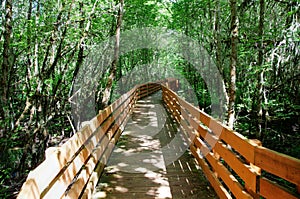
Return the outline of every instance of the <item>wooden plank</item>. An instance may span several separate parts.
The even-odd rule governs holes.
[[[92,140],[91,131],[87,131],[90,133],[80,133],[76,134],[79,135],[78,139],[79,143],[84,144],[85,147],[83,149],[79,154],[77,159],[72,159],[75,160],[68,165],[69,166],[64,172],[58,179],[58,181],[53,182],[48,186],[48,190],[42,193],[42,196],[45,195],[52,185],[56,186],[51,188],[53,189],[55,195],[59,194],[68,187],[66,183],[62,183],[61,181],[66,182],[71,181],[79,170],[80,170],[82,164],[86,161],[90,154],[90,153],[97,143],[101,137],[99,133],[98,133],[96,137],[96,141],[95,139]],[[108,111],[102,112],[102,113],[106,114],[106,116],[101,118],[99,122],[99,123],[104,121],[107,117],[109,115],[111,115],[109,110],[112,110],[111,107],[117,107],[117,112],[118,115],[122,110],[123,112],[122,108],[126,106],[129,102],[124,104],[123,105],[118,107],[117,106],[118,104],[122,104],[123,102],[119,100],[119,101],[109,108]],[[100,128],[100,132],[101,130],[105,132],[106,132],[114,120],[112,116],[105,122],[103,128]],[[46,196],[51,198],[54,195],[50,193]],[[123,98],[122,100],[128,101],[129,98]],[[84,142],[89,139],[90,141],[86,143]],[[62,151],[66,151],[70,152],[68,150],[64,150]],[[83,132],[85,129],[87,128],[83,128]],[[70,180],[65,180],[68,178]]]
[[[218,140],[218,137],[214,135],[209,133],[203,126],[196,121],[194,120],[196,119],[191,119],[190,121],[191,125],[198,133],[209,145],[213,147]]]
[[[129,104],[135,103],[133,102],[134,98],[134,95],[130,95],[123,103],[122,105],[116,108],[114,113],[112,115],[105,123],[103,128],[105,132],[106,132],[108,128],[115,120],[120,114],[121,113],[125,110],[125,108],[131,107],[131,104],[129,107]]]
[[[280,198],[287,199],[296,199],[299,198],[295,196],[290,193],[282,187],[281,187],[275,183],[265,178],[261,178],[260,181],[260,195],[268,199],[276,199]]]
[[[110,136],[106,138],[108,139],[103,140],[106,142],[103,143],[99,146],[98,146],[97,150],[102,149],[107,147],[102,147],[105,146],[106,146],[111,139],[116,136],[115,134],[115,132],[119,132],[120,134],[119,130],[120,131],[122,132],[124,129],[128,119],[129,118],[127,113],[131,110],[127,109],[122,115],[123,116],[120,116],[114,125],[111,129],[110,132]],[[113,136],[114,134],[115,136]],[[101,157],[101,154],[100,155]]]
[[[191,118],[189,114],[184,108],[180,107],[181,109],[181,114],[186,121],[190,124],[192,122],[190,122],[192,118]]]
[[[169,97],[170,95],[170,98],[174,98],[175,100],[173,101],[176,101],[179,105],[179,100],[178,102],[179,97],[175,92],[169,89],[165,89],[165,94],[166,92]]]
[[[149,90],[149,95],[150,95],[158,91],[159,89],[160,91],[160,87],[154,87],[150,89]]]
[[[234,177],[219,161],[219,159],[213,156],[212,155],[210,151],[207,147],[205,143],[199,138],[195,138],[195,144],[199,150],[200,148],[203,155],[204,154],[206,158],[213,168],[214,172],[219,176],[217,177],[221,177],[222,179],[229,188],[234,194],[237,198],[252,198],[252,197],[242,186]],[[244,173],[244,167],[242,170],[243,170]],[[223,152],[222,155],[224,155]],[[236,163],[235,160],[234,163]],[[252,179],[248,180],[251,181],[251,180]]]
[[[125,125],[129,117],[128,116],[128,112],[130,112],[130,109],[126,109],[118,119],[110,131],[111,135],[109,137],[110,141],[108,142],[114,144],[116,143],[125,127],[126,126],[121,124],[125,123]],[[91,174],[87,184],[91,186],[87,186],[87,188],[84,192],[84,195],[86,195],[90,196],[93,190],[96,185],[96,183],[98,180],[99,176],[95,176],[95,174],[92,178],[92,174]],[[109,155],[111,154],[112,150],[105,150],[110,146],[106,144],[102,144],[97,147],[103,150],[102,151],[106,153],[107,154],[103,156]],[[103,159],[105,160],[100,161],[100,165],[105,165],[108,159],[108,158]],[[99,162],[98,159],[100,158],[99,153],[98,156],[94,158]],[[98,169],[97,173],[100,173],[99,168],[95,168],[96,171]],[[100,170],[102,167],[102,171],[104,167],[100,166]],[[133,102],[134,101],[130,102],[133,103]],[[105,145],[105,147],[102,146]]]
[[[193,127],[197,129],[198,130],[200,135],[202,135],[211,146],[214,146],[217,142],[217,137],[214,136],[209,133],[198,123],[186,113],[185,109],[187,109],[191,114],[213,130],[213,132],[217,132],[217,135],[221,134],[223,130],[223,125],[210,117],[210,116],[201,111],[194,107],[190,104],[181,99],[173,92],[169,91],[166,89],[164,89],[167,93],[175,98],[175,97],[179,100],[179,104],[183,106],[181,110],[181,112],[185,119],[189,121]],[[251,182],[250,183],[251,188],[256,188],[256,176],[257,175],[252,172],[243,164],[235,158],[238,162],[235,161],[233,165],[241,166],[243,172],[246,172],[242,174],[243,180]],[[204,146],[204,141],[203,143],[200,139],[196,139],[194,144]],[[206,147],[202,149],[204,153],[209,151],[210,150]],[[251,179],[247,178],[249,173],[251,177]],[[183,127],[187,130],[188,130],[187,127]],[[235,168],[237,170],[236,166],[234,166]]]
[[[108,133],[109,135],[108,139],[104,139],[102,143],[94,150],[93,154],[91,154],[90,158],[87,164],[85,164],[85,167],[81,172],[77,180],[70,191],[69,192],[69,197],[71,194],[71,198],[75,197],[75,198],[80,196],[77,194],[82,194],[76,190],[83,190],[85,185],[89,180],[95,167],[103,153],[106,151],[109,141],[117,131],[120,132],[119,123],[120,122],[120,126],[122,123],[121,121],[117,121],[116,122]],[[126,118],[128,112],[131,110],[127,109],[126,109],[125,113],[117,120],[123,120],[125,116]],[[125,103],[124,106],[126,105]]]
[[[112,112],[113,112],[111,107],[108,107],[102,111],[101,110],[97,116],[97,120],[99,121],[100,125],[110,116]]]
[[[173,120],[174,118],[176,122],[180,121],[179,116],[179,114],[174,112],[169,106],[166,102],[166,109],[171,116]]]
[[[125,102],[120,106],[119,106],[113,114],[112,117],[114,122],[117,118],[118,118],[120,114],[124,112],[124,110],[131,106],[128,105],[131,103],[132,103],[133,97],[132,95],[131,97],[127,98]]]
[[[243,199],[247,199],[252,198],[252,196],[244,190],[243,186],[239,183],[237,179],[227,170],[221,162],[220,162],[214,157],[209,153],[206,156],[206,158],[214,170],[227,186],[231,192],[235,195],[236,198]]]
[[[221,139],[231,146],[233,148],[245,158],[250,162],[254,162],[254,153],[255,145],[250,143],[250,141],[246,138],[240,134],[230,130],[226,128],[223,128],[220,138]]]
[[[299,186],[300,184],[300,160],[278,152],[268,149],[264,147],[259,146],[255,148],[255,159],[254,164],[259,167],[266,171],[282,178],[295,184]]]
[[[248,168],[248,167],[238,160],[236,156],[225,147],[221,145],[222,144],[217,141],[217,137],[214,136],[209,133],[198,123],[193,119],[190,118],[189,122],[190,121],[192,125],[199,133],[205,140],[208,143],[213,147],[215,146],[215,148],[214,148],[225,160],[240,176],[253,190],[256,190],[256,177],[257,175]],[[198,140],[196,140],[196,145],[202,143]],[[207,153],[207,150],[203,149],[203,154]]]
[[[178,110],[180,113],[181,108],[180,104],[178,102],[176,97],[173,97],[172,94],[171,96],[169,92],[166,92],[165,94],[165,98],[166,96],[168,100],[172,105],[172,106]]]
[[[183,138],[189,146],[193,145],[194,147],[194,143],[195,135],[192,134],[192,133],[185,130],[181,124],[179,127],[181,131],[181,134]]]
[[[62,191],[63,188],[68,186],[69,181],[72,177],[76,175],[76,172],[81,168],[78,166],[78,162],[82,164],[88,156],[89,150],[83,146],[88,143],[88,139],[91,133],[91,130],[87,124],[83,129],[74,136],[72,142],[68,142],[68,146],[66,143],[61,147],[57,149],[57,153],[53,154],[52,160],[49,165],[53,165],[58,160],[60,170],[53,169],[56,173],[55,177],[50,177],[46,175],[43,175],[44,180],[43,181],[44,185],[48,185],[41,190],[40,194],[42,199],[45,195],[53,195],[52,193],[48,193],[56,184],[60,184],[59,188],[58,188],[57,192]],[[70,145],[76,143],[76,146],[81,146],[78,148],[70,147]],[[77,164],[72,163],[75,159]],[[70,153],[74,151],[76,153]],[[45,167],[43,170],[47,170]],[[54,174],[52,170],[51,174]],[[72,150],[72,148],[75,149],[76,150]],[[35,177],[38,178],[38,176]]]
[[[76,181],[72,186],[65,196],[67,198],[78,198],[82,192],[85,186],[90,182],[90,179],[96,166],[99,161],[100,157],[104,154],[107,149],[108,146],[111,141],[110,141],[117,131],[119,133],[112,143],[115,143],[120,135],[121,129],[119,128],[122,123],[126,117],[128,112],[131,110],[127,109],[126,110],[118,119],[115,123],[111,128],[108,133],[105,134],[109,137],[103,137],[106,139],[102,139],[101,143],[97,148],[93,150],[93,152],[89,158],[87,163],[86,163],[84,168],[81,171]],[[104,163],[106,164],[107,159],[99,162]],[[91,186],[90,188],[87,190],[91,190]],[[92,184],[95,185],[95,183]]]
[[[173,96],[177,98],[181,106],[182,106],[187,110],[196,118],[212,130],[217,136],[220,135],[220,138],[224,140],[225,142],[229,144],[243,156],[252,163],[254,160],[254,148],[256,145],[250,143],[249,140],[240,134],[237,133],[230,130],[225,126],[204,112],[195,107],[178,96],[177,97],[176,93],[166,88],[162,88],[165,90]]]
[[[209,115],[195,107],[181,98],[179,97],[178,96],[178,100],[181,106],[182,106],[190,112],[190,114],[191,114],[198,119],[204,124],[208,127],[210,127],[210,122],[214,119],[209,116]]]
[[[44,161],[49,162],[46,164],[51,164],[52,162],[52,167],[51,172],[48,172],[43,175],[44,178],[50,180],[48,183],[51,183],[51,180],[55,179],[55,178],[59,173],[64,171],[64,167],[67,162],[71,162],[80,152],[81,151],[80,147],[83,145],[77,141],[79,134],[76,134],[76,136],[74,136],[70,139],[64,144],[60,147],[51,147],[46,150],[46,160]],[[40,165],[40,166],[36,168],[37,170],[42,166],[44,162]],[[56,161],[59,166],[55,168]],[[66,151],[70,151],[70,152],[66,154]],[[50,159],[52,160],[50,162],[47,160]]]
[[[171,89],[172,90],[177,90],[179,87],[179,83],[178,79],[172,78],[173,79],[168,79],[168,80],[164,82],[164,86],[167,88]]]
[[[190,114],[209,128],[214,132],[217,136],[220,135],[224,126],[224,125],[219,122],[204,112],[195,107],[191,104],[187,102],[180,97],[174,92],[170,90],[167,91],[173,96],[173,97],[177,99],[178,102],[182,108],[187,110]],[[167,90],[166,88],[165,90]]]
[[[205,175],[216,192],[218,196],[222,199],[230,199],[232,198],[228,192],[209,168],[209,167],[205,161],[201,158],[197,152],[197,150],[196,148],[192,146],[190,149],[193,155],[196,159],[199,165],[202,169]]]
[[[17,199],[30,198],[31,198],[35,199],[40,198],[40,192],[37,184],[34,178],[29,178],[30,172],[26,181],[23,185],[20,192],[17,197]]]
[[[196,139],[196,134],[193,132],[195,132],[188,123],[184,119],[182,115],[180,115],[180,121],[179,121],[181,126],[186,133],[185,135],[186,137],[186,141],[187,141],[189,145],[194,144],[194,139]]]
[[[204,156],[210,152],[211,151],[203,141],[198,137],[196,137],[196,139],[194,141],[195,145],[201,152]]]
[[[156,87],[152,86],[154,87],[149,87],[148,90],[149,94],[154,92],[158,90],[158,87]]]
[[[132,90],[124,94],[117,100],[112,104],[105,109],[104,110],[111,108],[112,113],[113,112],[122,104],[129,98],[134,94],[134,90],[133,92]]]
[[[164,102],[166,106],[165,106],[168,112],[172,115],[175,114],[173,112],[175,111],[172,109],[172,105],[170,103],[166,98],[165,96],[164,98]]]
[[[67,193],[62,195],[61,197],[64,198],[79,198],[79,197],[84,190],[84,189],[90,178],[101,156],[103,156],[103,155],[107,149],[109,142],[109,138],[108,140],[107,138],[102,140],[101,145],[97,145],[99,146],[94,150],[92,155],[88,160],[88,161],[84,166],[75,182],[75,183],[72,184],[71,188]]]
[[[124,94],[117,100],[112,104],[103,110],[100,110],[98,115],[97,116],[98,122],[99,120],[100,126],[108,117],[113,111],[123,103],[128,100],[128,99],[134,95],[135,95],[135,89],[136,88],[132,89],[128,92]]]
[[[90,174],[90,178],[87,180],[86,187],[81,194],[82,194],[81,198],[91,198],[92,196],[92,194],[96,186],[100,176],[104,169],[107,163],[99,162],[98,163],[95,167],[93,172]],[[107,150],[104,152],[108,153],[109,151]],[[70,199],[75,197],[71,196],[73,197],[69,197]],[[105,157],[105,154],[104,155]]]
[[[180,113],[177,106],[175,106],[175,105],[169,97],[168,95],[164,95],[164,100],[170,110],[172,114],[178,118],[178,122],[179,120]]]
[[[149,96],[149,94],[150,93],[146,92],[142,94],[139,93],[138,98],[139,99]]]
[[[69,162],[61,165],[65,165],[56,177],[50,182],[48,187],[41,194],[41,198],[50,198],[50,199],[58,195],[62,195],[72,180],[75,176],[80,170],[82,165],[87,161],[94,147],[96,146],[97,142],[96,143],[86,139],[87,136],[90,140],[89,134],[91,134],[91,129],[89,128],[84,128],[85,130],[78,136],[82,135],[82,140],[86,140],[82,146],[82,149],[78,155]],[[65,153],[66,154],[60,156],[59,159],[65,159],[62,157],[67,157],[68,151],[66,146],[65,148],[61,148],[61,153]]]
[[[100,162],[99,161],[92,175],[91,176],[91,177],[85,190],[82,198],[91,198],[91,194],[92,194],[101,174],[101,172],[102,174],[105,167],[105,164],[104,164]]]
[[[144,88],[139,88],[139,93],[138,91],[139,95],[141,95],[147,93],[148,93],[148,89],[146,87]]]
[[[147,96],[159,90],[161,89],[159,88],[161,88],[159,84],[148,84],[146,85],[141,86],[143,87],[139,87],[138,93],[138,97],[139,99]]]
[[[58,159],[57,158],[56,154],[53,153],[44,161],[36,168],[32,171],[29,174],[27,178],[25,183],[24,183],[18,196],[18,198],[22,199],[25,198],[32,198],[32,197],[36,198],[40,198],[40,195],[44,189],[46,189],[49,183],[49,179],[52,180],[57,174],[60,170],[61,166]],[[49,170],[47,169],[49,164],[50,166],[52,162],[52,164],[53,170]],[[50,171],[45,173],[46,170]]]
[[[126,109],[123,113],[122,111],[122,115],[117,119],[112,127],[109,131],[111,132],[109,133],[105,133],[107,137],[104,138],[108,138],[104,140],[110,140],[113,136],[116,131],[118,131],[118,129],[122,129],[123,130],[125,126],[126,121],[125,120],[127,116],[128,118],[128,112],[130,112],[130,109]],[[102,155],[100,154],[102,153],[98,154],[96,158],[98,158]],[[102,143],[100,147],[102,150],[103,148]],[[105,147],[108,143],[104,142]],[[131,103],[133,103],[132,100]],[[130,107],[132,106],[127,106]]]
[[[95,117],[90,120],[91,121],[86,122],[90,127],[93,133],[101,124],[98,120],[97,115]],[[84,123],[83,121],[83,127],[84,125],[85,121]]]
[[[249,161],[252,162],[254,161],[254,148],[255,146],[249,143],[248,139],[247,139],[243,136],[235,132],[231,131],[226,127],[225,127],[214,119],[212,119],[205,114],[198,112],[194,107],[190,107],[193,106],[189,104],[189,106],[186,106],[193,116],[196,116],[197,112],[199,116],[197,118],[214,132],[217,136],[219,135],[221,139],[222,139],[236,150]],[[180,103],[182,104],[182,102],[180,99]]]
[[[251,171],[251,167],[244,164],[238,159],[238,157],[223,144],[219,142],[217,142],[214,147],[214,149],[225,161],[235,172],[248,186],[250,188],[255,191],[256,189],[256,180],[258,175],[255,171]]]
[[[129,98],[133,96],[134,95],[135,95],[137,88],[138,87],[135,87],[129,91],[121,96],[121,97],[112,104],[103,110],[100,110],[99,113],[99,119],[98,119],[100,123],[101,124],[112,112],[116,110],[116,108],[120,106],[123,103]]]
[[[113,121],[112,116],[107,122],[106,120],[115,110],[120,110],[116,113],[118,114],[123,111],[126,105],[120,106],[123,108],[119,109],[120,105],[127,101],[130,96],[130,99],[135,98],[137,87],[135,87],[122,96],[115,102],[104,110],[100,112],[97,116],[90,121],[88,126],[83,128],[81,131],[76,134],[67,142],[60,148],[47,152],[47,159],[33,172],[29,175],[27,180],[31,183],[25,183],[22,189],[26,191],[23,192],[27,194],[29,193],[28,189],[33,194],[41,194],[41,197],[46,196],[49,189],[53,188],[52,186],[60,185],[60,190],[64,189],[80,168],[80,164],[85,161],[89,157],[92,150],[95,146],[97,142],[103,136],[99,136],[100,134],[95,135],[93,132],[95,129],[105,121],[104,129],[101,129],[107,131],[107,130]],[[44,168],[48,165],[51,165],[51,170],[49,170]],[[87,131],[85,130],[90,127],[92,128]],[[150,86],[155,90],[155,86]],[[26,188],[29,184],[30,184],[30,188]],[[56,190],[56,194],[61,191]],[[44,173],[44,172],[46,170],[50,172]],[[43,172],[43,175],[37,173]],[[19,195],[22,196],[22,190]],[[52,151],[56,150],[57,153]],[[31,185],[35,183],[35,186]],[[37,189],[32,189],[35,187]]]

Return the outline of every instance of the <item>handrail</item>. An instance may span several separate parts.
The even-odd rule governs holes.
[[[133,107],[137,100],[147,96],[161,89],[161,84],[169,81],[165,80],[158,83],[149,83],[138,85],[123,95],[115,102],[103,110],[95,117],[91,120],[83,124],[83,128],[73,136],[65,143],[59,147],[52,147],[46,150],[46,159],[36,168],[30,172],[17,198],[21,199],[34,198],[78,198],[84,196],[89,197],[92,193],[117,140],[123,131]]]
[[[238,133],[231,130],[226,126],[181,98],[173,91],[179,88],[178,80],[169,78],[158,82],[138,85],[123,95],[119,99],[102,111],[94,118],[85,124],[81,130],[60,147],[52,147],[46,151],[46,159],[37,168],[30,172],[26,181],[23,186],[17,198],[77,198],[81,197],[90,198],[93,191],[117,140],[123,131],[133,107],[137,100],[147,96],[161,89],[164,103],[167,110],[178,123],[185,134],[185,138],[191,143],[190,149],[207,178],[220,198],[298,198],[300,190],[300,160],[271,150],[262,146],[258,140],[250,140]],[[288,182],[295,187],[294,191],[280,185],[270,178],[271,175]]]
[[[271,150],[261,146],[260,141],[249,140],[240,134],[231,130],[207,114],[187,102],[181,98],[172,90],[162,85],[163,95],[163,99],[167,109],[180,125],[181,129],[185,132],[187,140],[191,142],[190,149],[199,164],[213,187],[220,198],[232,198],[232,194],[236,198],[260,198],[261,196],[265,198],[298,198],[300,189],[300,160]],[[274,175],[293,184],[297,190],[293,192],[279,185],[270,179],[266,173]]]

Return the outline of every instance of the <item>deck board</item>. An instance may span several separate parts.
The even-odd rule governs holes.
[[[94,199],[103,198],[120,198],[124,199],[129,198],[196,198],[198,199],[205,198],[217,198],[215,193],[204,176],[202,171],[196,164],[194,159],[187,149],[187,145],[184,141],[177,125],[167,113],[163,107],[161,99],[161,92],[155,94],[138,101],[121,137],[113,152],[111,157],[98,183],[92,198]]]

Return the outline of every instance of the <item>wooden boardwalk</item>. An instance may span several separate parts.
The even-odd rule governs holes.
[[[157,82],[137,85],[99,113],[92,119],[86,122],[80,130],[61,146],[47,149],[46,158],[39,166],[30,172],[18,195],[18,199],[31,198],[150,198],[216,198],[216,194],[221,198],[300,198],[300,160],[271,150],[262,146],[258,140],[250,140],[229,128],[214,118],[185,101],[173,91],[179,89],[179,81],[171,78]],[[184,135],[188,136],[194,142],[186,144]],[[163,98],[165,108],[163,107],[161,98]],[[197,162],[192,158],[191,153],[196,158]],[[203,171],[209,181],[210,185],[204,176]],[[167,114],[165,110],[170,111],[171,115]],[[156,95],[148,96],[156,92]],[[275,180],[272,176],[277,176]]]
[[[123,133],[116,146],[92,197],[93,199],[100,198],[183,198],[193,198],[198,199],[205,198],[217,198],[217,196],[204,176],[201,170],[197,165],[193,157],[187,149],[187,145],[182,137],[179,127],[165,110],[162,104],[161,95],[161,91],[155,94],[138,101],[128,122]]]

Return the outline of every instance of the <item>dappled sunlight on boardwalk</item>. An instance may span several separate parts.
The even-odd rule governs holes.
[[[164,108],[161,102],[161,92],[154,95],[138,101],[123,133],[109,160],[108,164],[100,180],[93,196],[94,199],[99,198],[217,198],[214,192],[200,170],[196,165],[194,160],[187,150],[188,145],[184,140],[179,127],[167,113]]]
[[[216,194],[221,198],[299,198],[300,184],[300,160],[271,150],[262,146],[259,140],[250,140],[229,128],[214,118],[185,101],[173,91],[162,84],[154,83],[150,83],[136,86],[121,97],[87,123],[76,134],[60,147],[49,148],[46,152],[46,159],[36,168],[30,172],[17,198],[152,198],[216,198]],[[272,178],[276,175],[276,180]]]

